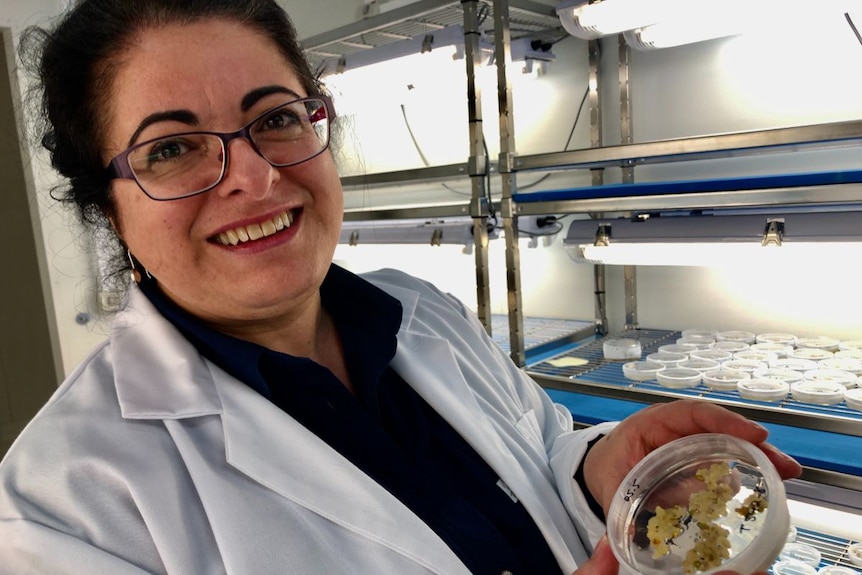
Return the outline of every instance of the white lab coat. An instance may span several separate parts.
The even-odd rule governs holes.
[[[122,575],[149,573],[263,575],[432,574],[467,575],[467,569],[434,532],[393,496],[275,405],[207,360],[133,286],[126,309],[116,317],[110,338],[76,369],[16,441],[0,467],[0,574]],[[365,277],[401,301],[404,309],[393,368],[477,450],[536,521],[566,575],[575,569],[604,530],[602,522],[592,514],[573,476],[588,441],[608,429],[605,425],[574,432],[569,411],[555,404],[488,338],[477,319],[453,298],[397,271],[385,270]]]

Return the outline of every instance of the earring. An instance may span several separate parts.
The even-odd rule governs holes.
[[[135,264],[135,259],[127,248],[127,257],[130,262],[131,268],[131,276],[132,280],[136,283],[140,284],[142,280],[142,277]],[[152,279],[152,277],[148,270],[142,266],[144,273],[148,279]]]

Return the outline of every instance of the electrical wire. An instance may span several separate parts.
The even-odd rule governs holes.
[[[427,159],[418,143],[416,139],[409,121],[407,117],[405,105],[401,104],[400,106],[405,125],[406,128],[415,148],[419,155],[423,163],[427,167],[431,166]]]
[[[844,14],[845,18],[860,44],[862,44],[862,36],[853,21],[849,13],[845,12]]]
[[[590,89],[588,85],[585,91],[580,103],[576,116],[572,125],[572,127],[565,145],[562,151],[566,151],[571,143],[572,138],[579,121],[585,103],[589,94]]]

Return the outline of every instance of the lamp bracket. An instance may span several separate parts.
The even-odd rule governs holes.
[[[612,237],[612,229],[611,224],[599,224],[596,233],[594,242],[594,246],[609,246],[611,235]]]
[[[358,231],[353,231],[350,235],[349,241],[349,245],[354,246],[358,245],[359,234]]]
[[[440,246],[442,243],[443,234],[443,230],[439,228],[435,228],[432,234],[431,241],[431,246]]]
[[[761,244],[763,246],[781,246],[785,230],[785,222],[783,218],[775,218],[773,219],[768,219],[763,234]]]
[[[433,34],[428,34],[422,39],[421,53],[424,53],[432,51],[434,38]]]

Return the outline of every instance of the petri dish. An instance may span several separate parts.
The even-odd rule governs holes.
[[[693,351],[689,354],[692,359],[699,359],[720,362],[732,359],[733,355],[731,352],[719,349],[713,348],[705,350],[697,350]]]
[[[793,370],[781,368],[767,368],[755,370],[752,374],[752,377],[764,379],[774,379],[784,381],[789,384],[804,380],[804,374],[801,372]]]
[[[666,344],[658,347],[658,352],[679,353],[687,355],[692,351],[698,350],[698,346],[694,344],[679,344],[675,343],[673,344]]]
[[[844,393],[844,399],[848,407],[853,409],[862,410],[862,388],[854,388],[846,389]]]
[[[637,381],[650,381],[656,379],[656,373],[666,366],[657,362],[640,360],[623,364],[623,373],[626,378]]]
[[[738,359],[731,359],[721,363],[722,367],[735,370],[744,371],[751,373],[758,369],[762,369],[768,367],[768,364],[764,362],[754,360]]]
[[[857,382],[858,376],[852,373],[844,371],[831,369],[820,368],[804,372],[804,379],[811,381],[830,381],[839,383],[843,385],[847,388],[855,387]]]
[[[845,358],[862,359],[862,349],[854,349],[841,349],[834,353],[834,357],[839,358]]]
[[[733,359],[747,359],[767,363],[772,360],[778,359],[778,353],[770,351],[765,351],[749,348],[750,349],[733,354]]]
[[[818,368],[818,362],[799,358],[780,358],[775,360],[768,362],[769,366],[775,368],[789,369],[803,373]]]
[[[714,341],[718,338],[718,330],[706,328],[689,328],[681,331],[681,336],[684,338],[690,337],[699,338],[704,338],[711,339]]]
[[[704,384],[714,390],[736,390],[738,381],[746,379],[750,379],[751,375],[747,372],[737,370],[733,370],[719,367],[719,369],[703,372],[702,377]]]
[[[756,343],[778,343],[793,346],[795,345],[797,338],[795,335],[787,333],[774,332],[772,333],[764,333],[756,335],[755,340]]]
[[[676,367],[682,368],[693,369],[702,372],[713,370],[720,367],[720,362],[718,361],[707,359],[697,359],[697,358],[692,357],[679,363]]]
[[[753,445],[728,435],[711,433],[693,435],[671,442],[650,453],[629,472],[612,500],[608,513],[607,528],[611,548],[621,565],[621,573],[649,575],[671,574],[702,575],[725,569],[745,573],[767,570],[784,546],[789,520],[784,486],[774,467],[765,455]]]
[[[818,336],[816,337],[806,337],[798,338],[795,344],[797,348],[812,348],[833,351],[838,351],[840,342],[838,339],[824,336]]]
[[[715,342],[715,339],[710,337],[696,336],[691,336],[689,337],[681,337],[676,340],[676,344],[687,345],[693,345],[697,349],[703,350],[712,348]]]
[[[805,359],[813,361],[820,361],[829,359],[834,356],[834,352],[828,350],[817,348],[796,348],[787,353],[787,357]]]
[[[687,354],[659,351],[647,355],[646,359],[649,361],[653,361],[659,363],[667,367],[674,366],[688,358]]]
[[[790,390],[790,384],[782,380],[770,379],[753,378],[745,380],[740,380],[737,385],[737,390],[742,398],[751,400],[772,402],[776,401],[780,401],[786,398]]]
[[[790,389],[793,399],[802,402],[820,405],[833,405],[844,401],[847,388],[842,384],[830,381],[820,381],[804,380],[790,385]]]
[[[713,349],[718,349],[730,352],[731,354],[749,349],[749,344],[741,341],[727,340],[717,340],[715,344],[713,345]]]
[[[722,331],[717,334],[716,341],[731,341],[749,344],[755,343],[756,339],[756,335],[752,332],[741,330],[730,330],[728,331]]]
[[[837,565],[828,565],[821,568],[817,571],[817,575],[860,575],[859,571],[848,567]]]
[[[603,341],[603,354],[605,359],[612,360],[622,360],[639,359],[642,354],[642,348],[639,340],[626,338],[613,338]]]
[[[798,533],[797,529],[794,524],[793,526],[792,523],[789,528],[786,540],[787,543],[794,542],[796,539]]]
[[[818,363],[820,369],[836,369],[838,370],[852,373],[856,375],[862,375],[862,359],[846,357],[838,357],[834,356],[830,358],[822,360]]]
[[[845,340],[839,341],[838,346],[839,350],[858,350],[862,351],[862,339],[855,340]]]
[[[776,354],[779,358],[783,357],[787,357],[789,353],[793,351],[793,347],[794,346],[776,342],[761,342],[750,345],[750,350],[755,351],[769,352]]]
[[[849,546],[847,552],[847,556],[851,563],[858,566],[862,566],[862,542],[857,542]]]
[[[817,570],[815,567],[799,561],[789,560],[780,560],[773,565],[772,569],[773,575],[817,575]]]
[[[669,388],[680,389],[692,387],[699,385],[702,380],[702,372],[696,369],[674,366],[676,367],[668,367],[657,372],[656,377],[657,382],[661,385]]]
[[[779,560],[787,560],[798,561],[814,567],[818,567],[822,559],[821,552],[815,547],[811,545],[803,543],[794,542],[792,543],[786,543],[779,553]]]

